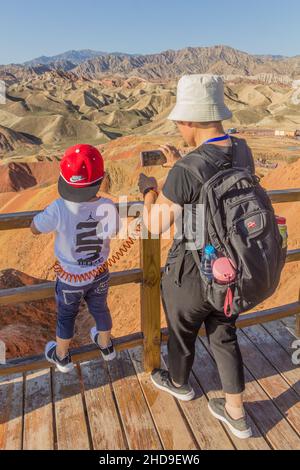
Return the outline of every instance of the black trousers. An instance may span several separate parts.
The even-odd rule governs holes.
[[[169,332],[168,353],[169,370],[172,378],[179,385],[187,385],[195,357],[195,345],[199,330],[204,322],[212,353],[216,361],[224,392],[230,394],[241,394],[245,389],[244,369],[236,332],[235,319],[228,319],[223,312],[216,312],[204,297],[203,288],[199,271],[191,254],[184,257],[182,273],[181,286],[175,285],[175,264],[167,264],[161,283],[163,304],[167,320]]]

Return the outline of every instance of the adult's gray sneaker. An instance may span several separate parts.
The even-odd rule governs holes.
[[[219,398],[221,399],[210,399],[208,406],[209,410],[214,417],[219,420],[226,424],[233,435],[240,439],[249,439],[253,435],[251,427],[247,421],[246,416],[238,420],[235,420],[230,417],[226,410],[226,403],[225,399]]]
[[[155,387],[170,394],[176,398],[181,401],[185,401],[185,402],[193,400],[195,397],[195,392],[189,384],[183,386],[179,388],[174,386],[171,379],[168,370],[157,369],[153,371],[151,377],[152,381]]]

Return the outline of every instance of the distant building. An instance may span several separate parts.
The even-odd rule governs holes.
[[[287,131],[286,134],[287,137],[290,137],[295,138],[296,136],[296,131]]]
[[[231,128],[227,130],[227,134],[231,134],[229,135],[233,134],[237,134],[240,132],[235,128]]]
[[[280,137],[286,137],[295,138],[299,136],[300,136],[300,130],[294,131],[279,130],[275,130],[275,136]]]
[[[274,136],[274,130],[270,129],[256,128],[248,128],[242,131],[244,134],[258,136],[270,136],[270,137]]]

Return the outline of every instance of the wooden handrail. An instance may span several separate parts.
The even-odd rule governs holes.
[[[42,354],[39,356],[35,356],[12,360],[8,361],[7,364],[0,367],[0,376],[6,376],[49,368],[52,367]],[[94,345],[90,345],[72,350],[71,353],[73,362],[85,362],[93,360],[100,357],[98,348]],[[117,351],[121,351],[134,348],[143,345],[143,338],[142,333],[138,333],[120,338],[114,340],[114,344]]]
[[[3,214],[0,214],[0,231],[7,230],[22,229],[29,228],[34,217],[43,211],[31,211],[27,212],[19,212]],[[122,203],[116,205],[120,213],[126,213],[130,217],[136,218],[141,214],[142,210],[143,202],[135,201],[134,202]]]
[[[237,328],[240,329],[260,324],[268,323],[274,321],[286,318],[300,314],[300,298],[298,302],[297,302],[282,306],[271,309],[248,313],[242,314],[239,318],[236,324]],[[167,343],[168,339],[168,330],[163,328],[162,333],[162,341]],[[203,327],[199,332],[199,336],[206,337],[206,332]]]
[[[276,308],[241,315],[237,323],[237,328],[243,328],[259,324],[262,324],[300,314],[300,301]],[[12,360],[8,361],[6,365],[0,367],[0,376],[6,376],[53,367],[45,360],[44,356],[36,356]],[[144,344],[145,339],[142,332],[113,340],[117,351],[128,350]],[[99,355],[99,350],[94,345],[90,345],[70,351],[74,362],[84,362],[96,359]],[[161,342],[167,342],[168,338],[168,329],[160,329]],[[202,328],[199,333],[200,336],[206,336],[206,331]]]
[[[28,302],[46,299],[53,298],[55,294],[55,282],[50,282],[46,283],[43,283],[30,286],[8,289],[4,289],[0,290],[0,305],[8,305],[25,302]],[[143,274],[141,269],[136,269],[134,270],[110,273],[110,287],[115,287],[117,286],[135,283],[141,283],[143,279]]]
[[[300,249],[296,249],[288,252],[286,262],[287,264],[300,261]]]
[[[5,214],[0,214],[0,230],[4,230],[23,229],[29,227],[33,218],[41,211],[34,211],[30,212],[25,212]],[[273,203],[281,203],[300,202],[300,189],[291,189],[287,190],[269,191],[268,193]],[[141,205],[144,203],[137,201],[132,202],[116,204],[120,212],[123,208],[123,210],[127,208],[128,212],[131,217],[138,217],[141,212]]]
[[[0,289],[0,305],[9,305],[26,302],[30,302],[40,300],[53,298],[55,294],[55,282],[48,282],[34,285],[9,289]],[[111,273],[110,287],[114,287],[122,285],[137,283],[143,283],[143,269],[134,269],[134,270]],[[299,249],[288,252],[287,263],[298,262],[300,261],[300,249]],[[159,273],[163,273],[163,268],[161,268]]]
[[[277,204],[278,203],[283,203],[300,202],[300,189],[291,189],[289,190],[283,190],[269,191],[268,194],[269,195],[272,202]]]

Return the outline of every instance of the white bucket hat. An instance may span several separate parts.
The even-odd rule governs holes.
[[[224,99],[224,84],[221,76],[211,75],[184,75],[179,81],[177,91],[177,102],[168,119],[174,121],[201,122],[210,122],[226,120],[232,118],[232,113],[225,104]]]

